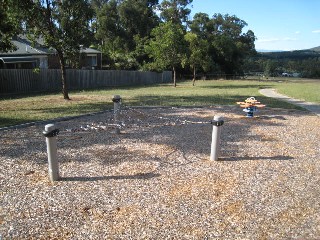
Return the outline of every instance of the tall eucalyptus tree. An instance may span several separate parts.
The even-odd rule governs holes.
[[[159,19],[154,10],[154,7],[158,4],[158,0],[109,0],[102,4],[100,8],[96,8],[97,22],[97,31],[95,36],[99,40],[101,49],[107,58],[108,62],[111,63],[111,67],[125,69],[139,68],[145,59],[145,53],[143,52],[141,47],[150,36],[151,30],[159,24]]]

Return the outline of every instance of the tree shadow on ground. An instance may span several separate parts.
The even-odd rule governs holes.
[[[281,155],[277,156],[271,156],[263,157],[265,156],[251,157],[248,156],[244,157],[221,157],[217,160],[220,161],[231,161],[229,162],[238,161],[242,161],[259,160],[274,160],[278,161],[287,160],[293,160],[294,158],[290,156],[284,156]]]
[[[133,106],[137,105],[148,106],[201,106],[224,105],[232,105],[237,106],[236,102],[243,101],[252,96],[248,95],[230,95],[226,96],[222,95],[204,95],[200,96],[196,95],[188,96],[177,96],[161,95],[157,96],[153,95],[141,95],[129,100],[128,105]],[[263,104],[265,104],[269,107],[277,108],[292,109],[297,109],[302,110],[304,109],[289,103],[272,98],[267,97],[260,95],[254,96],[255,98]]]
[[[109,129],[101,131],[80,131],[68,132],[66,128],[78,128],[82,125],[90,124],[96,121],[106,123],[112,119],[113,115],[112,111],[102,113],[99,120],[93,119],[89,116],[56,123],[62,125],[58,139],[58,148],[64,152],[70,149],[75,152],[79,149],[86,148],[94,145],[109,146],[120,145],[123,139],[134,142],[141,141],[148,143],[161,144],[170,147],[175,150],[182,149],[181,151],[184,156],[192,153],[199,154],[206,154],[210,153],[210,148],[212,125],[208,123],[212,119],[215,112],[228,113],[233,112],[237,118],[226,117],[225,122],[224,132],[222,139],[226,144],[227,148],[236,155],[239,150],[237,146],[230,143],[248,139],[258,140],[262,137],[257,134],[254,136],[250,135],[250,129],[252,124],[263,126],[278,126],[282,124],[280,120],[287,120],[279,115],[283,110],[268,110],[274,113],[281,112],[275,116],[261,116],[260,119],[246,119],[245,114],[239,106],[235,105],[233,107],[229,106],[219,106],[208,109],[213,112],[210,117],[201,115],[201,107],[196,110],[188,108],[168,108],[160,110],[142,109],[140,115],[129,116],[131,110],[129,106],[121,119],[125,124],[125,132],[119,135],[109,132],[114,129]],[[18,158],[25,155],[38,156],[37,158],[31,158],[39,164],[47,164],[45,139],[42,135],[45,126],[36,125],[32,127],[33,135],[21,132],[24,136],[7,140],[9,136],[0,136],[1,141],[5,140],[0,153],[0,156],[14,158]],[[101,156],[95,155],[102,165],[106,165],[110,164],[115,165],[121,163],[123,158],[130,158],[130,154],[133,155],[137,154],[147,161],[152,161],[157,162],[159,160],[153,156],[138,149],[134,151],[128,151],[128,149],[123,149],[128,155],[120,155],[116,152],[112,152],[110,149],[106,152],[101,148]],[[79,158],[74,157],[70,158],[67,153],[61,154],[62,162],[74,161],[81,162],[91,162],[91,155],[83,155]],[[184,117],[183,113],[189,111],[196,111],[196,114],[190,114]],[[116,156],[112,162],[108,156]],[[201,137],[196,137],[193,133],[199,133]],[[230,102],[235,100],[233,95],[229,100]],[[19,146],[20,151],[12,151]],[[243,120],[239,120],[239,116],[243,116]],[[194,131],[188,131],[191,126]],[[139,128],[132,127],[140,124]],[[295,113],[298,118],[300,113]],[[285,159],[290,156],[282,156]],[[237,134],[237,139],[233,136]],[[276,119],[280,121],[271,121]]]
[[[30,111],[33,111],[43,113],[54,113],[58,116],[67,116],[71,114],[76,114],[80,112],[83,114],[111,109],[113,105],[113,103],[97,102],[99,103],[88,103],[76,105],[77,104],[71,105],[67,105],[59,107],[48,107],[40,109],[32,109],[31,107]]]
[[[20,114],[20,118],[0,117],[0,128],[11,127],[22,124],[34,122],[48,121],[48,119],[44,119],[44,116],[51,116],[52,121],[59,121],[60,118],[65,118],[79,116],[79,112],[83,115],[97,112],[111,110],[114,103],[108,103],[101,102],[97,103],[89,103],[78,105],[67,105],[60,107],[48,107],[40,109],[32,108],[24,111],[26,112],[24,115]]]
[[[89,116],[61,123],[61,133],[58,137],[58,157],[59,164],[65,164],[64,176],[59,180],[67,182],[86,182],[116,180],[146,180],[161,177],[161,172],[197,163],[209,158],[210,154],[212,127],[210,120],[217,114],[226,115],[221,136],[221,156],[218,161],[225,162],[252,161],[282,161],[295,160],[290,156],[279,155],[269,156],[253,156],[243,151],[248,141],[263,142],[279,141],[279,139],[267,138],[258,132],[251,133],[252,126],[277,127],[286,124],[287,118],[280,115],[266,117],[246,118],[240,108],[219,106],[220,107],[196,108],[141,108],[124,110],[121,116],[126,125],[121,134],[110,133],[110,130],[81,132],[67,132],[65,128],[71,125],[75,127],[98,120]],[[27,159],[39,165],[47,165],[45,138],[39,132],[39,136],[26,138],[27,134],[16,139],[10,139],[6,136],[0,156],[19,162],[19,158]],[[84,163],[90,163],[104,166],[105,170],[96,176],[86,176],[85,172],[78,176],[73,176],[72,171],[66,169]],[[113,112],[101,113],[100,119],[112,119]],[[162,147],[163,154],[159,156],[153,147]],[[33,126],[32,130],[40,132],[40,126]],[[140,166],[144,166],[142,171],[134,172]],[[125,169],[122,173],[123,163],[130,171]],[[19,152],[13,149],[19,147]],[[120,171],[121,175],[116,174]]]
[[[148,172],[150,173],[144,173],[133,175],[128,175],[110,176],[106,176],[88,177],[84,177],[86,176],[80,177],[63,177],[59,178],[59,181],[74,182],[91,182],[96,181],[115,180],[135,180],[133,179],[140,180],[146,180],[159,177],[162,175],[158,174],[157,174],[153,172]]]
[[[123,106],[198,106],[225,105],[236,105],[236,102],[242,101],[252,96],[246,95],[236,95],[238,94],[230,95],[200,95],[179,96],[165,95],[158,95],[142,94],[129,99],[123,98]],[[71,101],[70,103],[63,106],[57,107],[48,106],[48,107],[37,109],[35,108],[28,110],[33,115],[25,114],[20,118],[0,117],[0,127],[13,126],[17,124],[21,124],[31,122],[44,120],[44,116],[49,115],[51,119],[62,117],[79,115],[79,113],[84,114],[112,109],[114,103],[110,102],[93,102],[81,104],[75,104]],[[257,94],[256,99],[269,107],[278,108],[306,110],[302,108],[286,102],[263,96]]]
[[[217,89],[242,89],[255,88],[253,89],[260,88],[270,88],[275,86],[268,84],[256,84],[249,85],[251,84],[243,85],[235,85],[229,84],[231,85],[223,84],[225,85],[207,86],[199,86],[199,88]]]
[[[20,119],[12,117],[13,118],[7,117],[0,117],[0,128],[3,128],[16,125],[23,124],[25,123],[38,121],[38,119],[34,118],[30,118],[30,116],[28,116],[27,120],[26,118]],[[9,123],[11,124],[8,124]]]

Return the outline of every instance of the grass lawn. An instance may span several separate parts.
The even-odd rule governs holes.
[[[104,110],[112,108],[113,104],[111,100],[112,96],[118,94],[122,96],[123,100],[123,104],[130,106],[140,105],[161,106],[184,106],[235,105],[235,102],[244,100],[248,97],[254,96],[260,101],[268,105],[268,107],[291,108],[298,108],[290,104],[262,96],[257,91],[262,88],[276,88],[281,93],[294,97],[320,103],[319,95],[320,89],[320,81],[297,82],[285,81],[287,82],[265,81],[253,81],[241,80],[237,81],[223,80],[214,80],[210,81],[197,81],[193,88],[191,81],[184,82],[180,82],[176,88],[172,87],[172,84],[132,87],[111,88],[98,90],[70,92],[71,101],[64,101],[61,93],[53,94],[41,94],[29,96],[9,97],[0,99],[0,127],[35,121],[50,119],[66,116],[71,116]]]
[[[319,103],[320,105],[320,80],[316,80],[318,81],[308,82],[310,81],[304,82],[291,82],[288,88],[288,84],[280,84],[276,87],[279,93],[281,93],[295,98],[298,99],[310,102]]]

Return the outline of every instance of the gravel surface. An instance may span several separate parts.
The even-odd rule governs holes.
[[[248,119],[238,106],[222,107],[192,108],[138,108],[121,110],[121,134],[116,134],[111,112],[56,123],[60,131],[58,138],[58,154],[61,180],[53,183],[49,182],[45,139],[42,135],[43,124],[15,130],[0,131],[0,239],[320,239],[320,143],[320,117],[301,111],[264,108],[253,117]],[[209,161],[212,126],[209,122],[215,114],[225,117],[221,138],[221,152],[219,161]]]

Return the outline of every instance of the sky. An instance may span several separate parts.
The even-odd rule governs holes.
[[[257,38],[255,45],[257,50],[281,50],[285,51],[309,49],[320,46],[320,0],[194,0],[189,8],[191,9],[191,19],[194,14],[199,12],[206,13],[211,17],[216,13],[235,15],[249,25],[243,31],[252,30]]]

